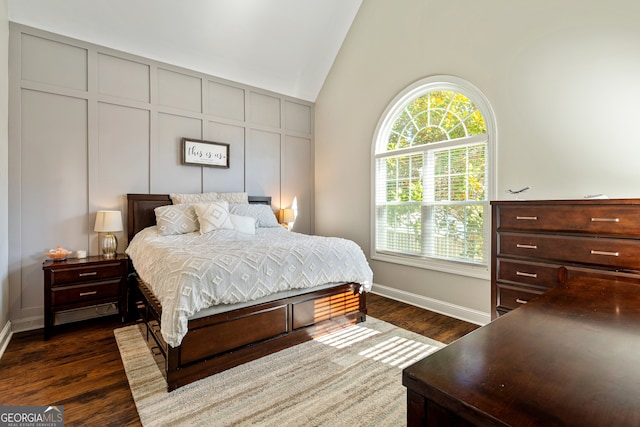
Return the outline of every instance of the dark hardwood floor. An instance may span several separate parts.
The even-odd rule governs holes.
[[[64,405],[65,425],[126,426],[140,426],[140,421],[129,388],[112,330],[123,326],[116,317],[112,317],[58,327],[49,341],[43,341],[42,330],[14,334],[0,362],[0,406],[50,405]],[[449,343],[474,330],[477,326],[379,296],[368,294],[368,315],[445,343]]]
[[[480,326],[453,318],[380,296],[375,294],[369,293],[367,296],[367,301],[368,315],[395,325],[399,327],[428,337],[446,344],[449,344],[467,334],[478,328]]]

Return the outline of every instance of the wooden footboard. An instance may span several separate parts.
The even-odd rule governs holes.
[[[160,333],[160,322],[162,307],[145,283],[136,278],[133,282],[138,313],[147,326],[148,336],[156,341],[165,358],[165,372],[169,391],[197,380],[306,341],[314,337],[366,319],[366,294],[359,292],[360,284],[345,284],[334,287],[201,318],[189,321],[187,334],[179,347],[174,348],[165,343]]]

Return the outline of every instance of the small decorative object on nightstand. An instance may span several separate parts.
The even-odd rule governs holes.
[[[113,258],[117,251],[118,242],[114,232],[121,231],[123,230],[121,211],[112,211],[102,210],[97,212],[94,230],[98,232],[106,233],[102,235],[101,248],[104,258]]]
[[[281,209],[280,212],[280,223],[287,229],[291,228],[290,227],[290,223],[293,223],[295,220],[295,214],[293,209],[287,208],[289,209]]]
[[[56,262],[47,259],[43,264],[44,278],[44,299],[45,303],[44,314],[44,338],[48,339],[52,332],[56,313],[63,311],[109,303],[117,303],[123,322],[127,316],[127,287],[128,257],[123,254],[117,254],[110,258],[105,258],[101,256],[92,256],[84,258],[69,258],[64,261]]]

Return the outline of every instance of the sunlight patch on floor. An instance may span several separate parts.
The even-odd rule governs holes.
[[[420,360],[439,349],[440,347],[419,342],[411,339],[394,336],[357,353],[361,356],[384,363],[391,366],[395,366],[402,369]],[[340,349],[345,348],[381,333],[381,332],[358,325],[354,325],[314,339],[316,341]]]
[[[338,348],[345,348],[380,333],[379,331],[374,330],[361,326],[356,325],[339,330],[330,334],[325,335],[315,339],[318,342]]]
[[[385,341],[359,353],[361,355],[384,363],[392,366],[396,366],[402,369],[420,360],[439,349],[439,347],[404,338],[397,337],[393,337]]]

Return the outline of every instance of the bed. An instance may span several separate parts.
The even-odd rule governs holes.
[[[311,282],[302,284],[294,283],[286,289],[279,284],[269,293],[263,291],[243,301],[225,300],[210,289],[190,286],[205,295],[207,303],[214,302],[212,307],[199,309],[175,309],[173,300],[167,298],[156,281],[171,275],[162,271],[165,263],[144,263],[139,254],[144,251],[130,252],[129,299],[131,312],[137,312],[140,320],[146,324],[148,339],[155,342],[164,360],[164,374],[170,391],[197,380],[309,340],[316,336],[366,320],[366,292],[372,284],[367,281],[331,281],[317,285]],[[172,205],[172,198],[166,194],[128,194],[128,237],[130,244],[127,252],[143,238],[159,234],[160,226],[156,226],[156,208]],[[288,241],[295,233],[276,228],[272,230],[256,230],[256,236],[245,237],[241,244],[249,244],[250,240],[273,239],[269,233]],[[248,197],[249,205],[270,205],[271,197]],[[186,234],[188,242],[185,251],[193,251],[199,238],[196,234]],[[233,235],[231,231],[221,230],[219,236]],[[174,256],[165,253],[164,259],[174,261]],[[174,265],[182,254],[178,251],[175,255]],[[154,264],[160,274],[153,275]],[[194,275],[183,272],[180,277]],[[201,280],[208,285],[211,280]],[[184,332],[180,329],[184,322]],[[182,290],[182,294],[191,294]]]

